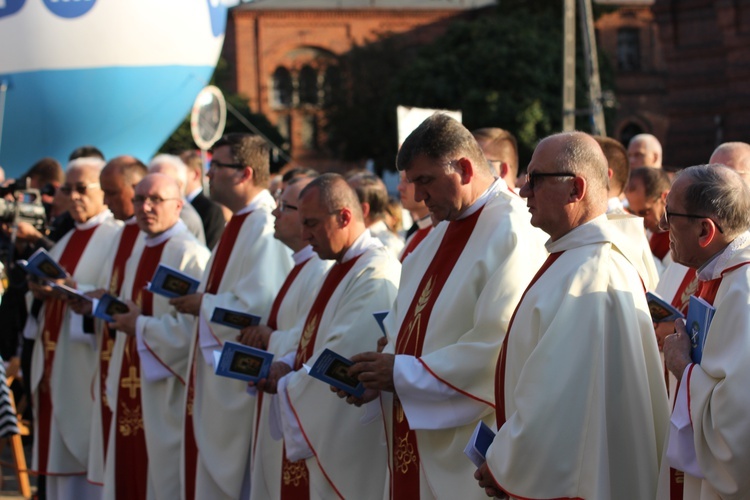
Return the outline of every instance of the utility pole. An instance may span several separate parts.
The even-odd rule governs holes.
[[[563,75],[563,131],[575,130],[575,115],[580,114],[590,115],[591,133],[595,135],[606,135],[606,130],[603,111],[596,42],[593,21],[593,16],[591,0],[578,0],[579,5],[584,57],[586,68],[589,97],[589,107],[584,110],[576,110],[575,103],[575,22],[576,0],[564,0],[564,34]]]

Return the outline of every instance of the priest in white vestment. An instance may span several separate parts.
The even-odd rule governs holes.
[[[551,235],[546,245],[550,255],[529,285],[515,310],[498,363],[496,387],[497,433],[476,476],[487,494],[529,499],[567,498],[606,499],[648,499],[655,495],[668,409],[658,350],[645,295],[645,271],[638,241],[626,236],[628,225],[638,232],[641,222],[638,218],[610,219],[605,215],[607,204],[607,163],[597,143],[586,133],[572,132],[547,137],[537,146],[528,169],[529,180],[519,193],[526,198],[533,224]]]
[[[134,187],[148,173],[145,165],[132,156],[118,156],[109,161],[100,174],[100,182],[104,197],[104,202],[117,220],[123,221],[123,226],[115,237],[114,245],[101,274],[97,289],[85,294],[98,299],[106,292],[118,297],[122,284],[125,266],[140,232],[135,219],[133,203]],[[111,414],[105,393],[106,379],[109,361],[114,345],[114,338],[103,321],[95,319],[97,354],[98,362],[92,385],[93,406],[92,411],[87,480],[92,483],[102,485],[104,480],[104,466]],[[86,300],[70,301],[70,305],[77,313],[91,315],[91,302]]]
[[[368,352],[355,356],[352,371],[369,389],[365,400],[381,395],[390,453],[390,479],[384,498],[481,498],[482,492],[477,490],[473,475],[475,468],[462,452],[479,420],[494,422],[494,367],[512,311],[525,286],[546,255],[541,232],[531,226],[522,201],[501,179],[495,179],[475,139],[461,124],[444,115],[435,115],[421,124],[404,143],[396,163],[414,187],[416,200],[424,200],[433,216],[442,221],[404,262],[398,296],[385,321],[389,341],[382,354]]]
[[[679,381],[669,428],[669,436],[660,476],[658,499],[746,499],[750,493],[750,397],[747,392],[750,381],[750,327],[747,320],[750,313],[750,233],[750,191],[740,175],[728,168],[711,165],[686,168],[679,173],[668,196],[666,216],[661,223],[670,230],[672,256],[675,261],[697,270],[699,283],[697,295],[715,308],[715,314],[703,338],[702,358],[694,360],[691,356],[691,340],[682,320],[675,321],[676,333],[665,337],[664,352],[666,366]],[[676,480],[675,470],[684,472],[683,480]]]
[[[289,181],[280,196],[278,205],[273,213],[276,219],[274,236],[292,250],[295,266],[287,277],[273,303],[267,324],[248,327],[241,331],[240,342],[269,351],[279,358],[298,346],[301,331],[296,326],[308,313],[324,275],[333,262],[321,259],[302,238],[302,229],[299,213],[299,192],[313,179],[309,177],[299,177]],[[257,392],[253,438],[251,499],[263,500],[280,497],[283,440],[275,439],[270,435],[269,410],[275,403],[276,394]]]
[[[250,481],[250,459],[255,401],[246,394],[247,386],[244,382],[214,375],[213,352],[221,349],[224,342],[237,340],[237,330],[210,321],[216,307],[253,314],[261,317],[263,322],[268,317],[273,300],[293,265],[289,249],[273,237],[273,218],[271,213],[277,204],[268,191],[270,153],[267,145],[260,137],[241,134],[227,134],[214,145],[209,175],[211,198],[227,207],[234,213],[212,253],[197,294],[171,300],[178,311],[196,316],[197,322],[189,357],[188,391],[185,400],[185,419],[182,458],[183,499],[239,499],[249,497]]]
[[[298,345],[279,361],[273,363],[268,381],[259,382],[259,389],[278,394],[269,415],[271,435],[284,438],[284,455],[279,463],[280,499],[378,498],[382,496],[386,473],[386,446],[382,439],[382,422],[378,417],[378,403],[369,404],[368,412],[345,403],[331,393],[328,385],[308,375],[304,365],[312,366],[325,348],[347,358],[366,348],[374,348],[382,334],[373,313],[387,309],[395,297],[401,267],[396,258],[366,229],[357,196],[342,177],[336,174],[325,174],[312,181],[301,193],[299,203],[304,238],[321,258],[336,260],[326,275],[309,311],[296,326],[301,335]]]
[[[46,298],[34,349],[30,379],[35,413],[33,470],[46,477],[47,498],[99,498],[101,489],[86,481],[92,408],[91,387],[97,363],[96,336],[83,317],[73,312],[64,301],[54,296],[48,287],[30,283],[30,290]],[[65,184],[60,188],[67,201],[69,210],[76,224],[50,251],[50,255],[62,265],[70,275],[65,284],[84,292],[96,288],[105,263],[111,252],[120,226],[104,204],[98,176],[105,162],[97,159],[83,158],[71,162],[68,167]]]
[[[177,313],[166,298],[143,289],[159,265],[166,265],[199,280],[210,256],[210,251],[193,236],[179,217],[182,201],[176,181],[162,174],[149,174],[136,186],[134,200],[137,222],[145,237],[138,240],[126,267],[120,299],[130,306],[130,313],[115,316],[110,327],[118,332],[109,367],[107,382],[107,397],[113,413],[105,471],[104,498],[179,499],[180,491],[180,470],[178,458],[181,447],[189,347],[195,320],[194,316]],[[146,464],[136,457],[145,453]],[[120,444],[132,449],[119,449]]]

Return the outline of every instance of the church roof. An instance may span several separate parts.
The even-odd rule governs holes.
[[[496,4],[497,0],[254,0],[241,3],[234,9],[245,10],[314,10],[357,9],[449,9],[462,10],[478,8]]]

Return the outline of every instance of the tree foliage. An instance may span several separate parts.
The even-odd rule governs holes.
[[[486,9],[476,18],[454,22],[442,37],[418,49],[405,45],[405,37],[383,37],[375,43],[357,47],[342,57],[341,65],[350,89],[336,98],[327,113],[329,146],[345,160],[373,158],[379,168],[392,168],[396,150],[396,105],[462,110],[464,124],[470,129],[482,127],[502,127],[518,135],[521,165],[526,165],[538,140],[561,129],[562,86],[562,1],[555,0],[502,0],[498,6]],[[587,103],[583,58],[579,49],[577,68],[577,103]],[[599,58],[603,88],[611,88],[612,73],[605,61]],[[586,121],[582,119],[579,128],[588,129]]]

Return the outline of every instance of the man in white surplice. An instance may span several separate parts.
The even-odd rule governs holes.
[[[390,481],[384,495],[396,498],[464,498],[481,497],[472,476],[475,468],[462,452],[478,421],[494,422],[494,367],[511,314],[525,286],[546,255],[543,234],[531,226],[522,199],[509,190],[503,179],[495,179],[483,154],[470,132],[456,121],[440,113],[427,119],[405,140],[396,162],[415,189],[415,200],[425,202],[434,218],[441,221],[424,241],[404,260],[398,296],[385,321],[388,343],[383,353],[365,352],[352,358],[358,363],[350,370],[369,388],[363,400],[347,399],[357,404],[381,395],[390,451]]]
[[[678,381],[674,407],[671,418],[667,448],[661,471],[658,498],[711,499],[747,499],[750,491],[750,403],[747,387],[750,382],[750,328],[748,324],[750,285],[750,190],[737,172],[719,165],[704,165],[688,168],[679,173],[667,198],[667,210],[661,224],[670,229],[672,258],[677,262],[697,270],[699,283],[697,295],[715,307],[715,313],[704,339],[702,358],[695,363],[691,357],[691,341],[682,320],[675,321],[676,333],[665,337],[663,348],[666,366]],[[674,470],[684,471],[684,481],[675,481]]]
[[[120,298],[128,304],[130,313],[114,316],[115,321],[109,326],[118,332],[109,367],[107,382],[107,397],[113,412],[105,471],[104,498],[114,498],[127,487],[118,483],[123,479],[129,482],[141,481],[145,485],[146,499],[172,499],[180,496],[180,466],[175,457],[179,456],[184,412],[185,381],[187,374],[189,345],[195,321],[194,316],[179,314],[169,303],[169,299],[143,290],[141,282],[136,282],[138,270],[143,266],[145,249],[158,249],[153,265],[164,264],[199,280],[210,256],[209,250],[192,235],[179,216],[183,202],[176,181],[162,174],[149,174],[136,186],[134,200],[137,223],[146,237],[138,239],[126,268]],[[118,434],[127,428],[131,434],[144,433],[148,460],[147,477],[135,478],[136,473],[144,472],[140,465],[116,460],[127,456],[118,452]],[[139,374],[142,429],[128,425],[118,402],[132,395],[123,393],[133,384],[131,372]],[[133,300],[140,295],[142,302],[146,293],[151,295],[151,314],[146,315]],[[140,370],[125,371],[121,369],[125,355],[131,360],[137,355],[140,359]],[[116,475],[116,468],[128,471],[123,475]],[[135,342],[128,339],[135,336]]]
[[[335,261],[323,280],[309,311],[296,326],[300,340],[281,360],[273,363],[268,381],[260,381],[259,389],[278,394],[269,416],[272,435],[283,438],[287,460],[278,461],[281,498],[378,498],[382,495],[386,472],[386,447],[382,440],[382,427],[376,403],[369,406],[369,418],[363,410],[348,405],[331,394],[328,385],[308,375],[303,365],[312,366],[325,348],[347,357],[368,347],[374,348],[382,335],[373,314],[388,308],[395,296],[401,266],[395,257],[367,230],[357,195],[339,174],[324,174],[311,182],[300,194],[299,206],[304,238],[321,258]]]
[[[252,448],[252,423],[254,416],[255,401],[246,394],[247,383],[214,375],[213,352],[222,348],[224,341],[236,341],[238,330],[209,321],[216,307],[250,313],[261,317],[263,322],[268,317],[273,300],[293,265],[289,249],[273,237],[273,211],[277,203],[268,191],[270,160],[270,147],[261,137],[244,134],[227,134],[214,144],[212,160],[208,174],[211,198],[229,208],[233,214],[213,251],[197,293],[171,300],[178,311],[198,317],[189,359],[188,391],[185,400],[185,418],[182,454],[183,470],[183,499],[240,499],[249,497],[250,479],[249,459]]]
[[[550,136],[538,144],[528,168],[528,181],[519,194],[527,198],[532,223],[550,235],[546,246],[551,255],[534,277],[517,306],[498,362],[496,387],[497,433],[475,478],[490,496],[529,498],[641,499],[654,498],[667,417],[667,401],[658,350],[645,295],[646,272],[638,233],[642,232],[641,219],[635,217],[607,219],[607,161],[593,137],[577,131]]]
[[[30,290],[45,297],[45,303],[33,354],[31,380],[34,405],[34,453],[32,469],[46,476],[47,498],[99,498],[101,488],[86,481],[92,409],[91,386],[97,363],[96,339],[93,330],[85,334],[87,321],[67,307],[66,303],[53,295],[48,287],[29,283]],[[75,228],[67,233],[49,252],[72,276],[67,280],[67,284],[84,292],[97,288],[102,270],[112,250],[120,225],[105,206],[98,177],[105,162],[94,158],[82,158],[69,163],[65,183],[60,189],[68,204],[68,209],[75,222]]]
[[[290,180],[280,195],[278,207],[273,212],[276,219],[274,236],[292,249],[295,266],[290,273],[275,300],[267,324],[248,327],[243,329],[239,340],[244,344],[269,351],[276,356],[282,356],[297,346],[301,331],[294,327],[308,312],[322,279],[332,262],[320,259],[309,244],[302,239],[302,228],[299,213],[298,199],[300,191],[311,181],[312,177],[301,177]],[[252,470],[251,499],[261,500],[279,498],[281,482],[282,446],[284,441],[271,438],[269,424],[269,409],[274,404],[276,395],[260,393],[257,400],[252,459],[251,464]]]

